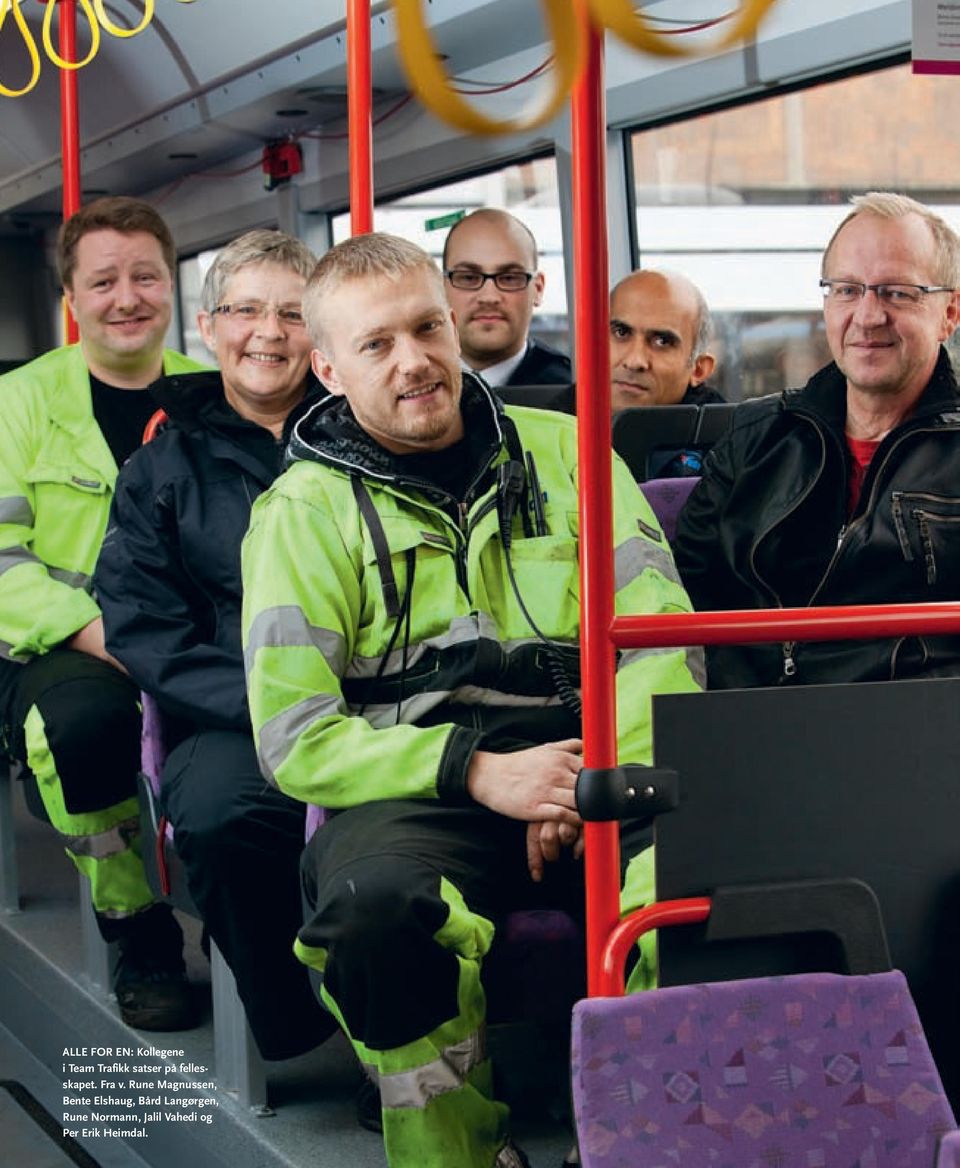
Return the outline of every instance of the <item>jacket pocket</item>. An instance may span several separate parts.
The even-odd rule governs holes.
[[[569,638],[579,626],[579,571],[578,548],[575,539],[568,535],[549,535],[515,540],[511,545],[510,554],[516,585],[525,606],[533,614],[539,628],[548,637]],[[503,580],[507,608],[513,612],[511,636],[527,636],[532,632],[508,582]]]
[[[927,587],[937,587],[954,592],[960,581],[960,498],[921,492],[894,492],[892,496],[892,511],[899,544],[905,561],[916,564]]]

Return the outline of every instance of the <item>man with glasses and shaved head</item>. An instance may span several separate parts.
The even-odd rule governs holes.
[[[538,268],[537,244],[531,232],[520,220],[500,209],[480,209],[460,220],[448,233],[442,260],[447,298],[455,315],[464,369],[480,374],[491,388],[525,385],[568,385],[573,381],[570,358],[528,335],[534,309],[541,305],[546,277]]]
[[[954,371],[944,346],[958,325],[960,238],[942,218],[907,196],[876,192],[859,197],[828,243],[821,266],[825,329],[833,360],[801,389],[740,405],[730,434],[707,456],[702,479],[680,518],[676,561],[695,606],[701,610],[955,600],[960,589],[960,402]],[[708,656],[710,686],[716,688],[960,675],[960,638],[909,637],[896,639],[715,648]]]

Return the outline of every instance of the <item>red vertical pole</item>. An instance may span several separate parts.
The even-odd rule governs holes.
[[[612,460],[610,437],[610,401],[605,159],[606,139],[602,35],[590,23],[587,64],[572,93],[572,137],[577,409],[579,425],[579,464],[584,764],[588,767],[614,767],[617,761],[615,655],[609,632],[613,616]],[[594,823],[585,825],[586,841],[588,993],[597,994],[601,976],[600,959],[603,946],[619,918],[619,840],[617,823]]]
[[[81,195],[79,145],[78,80],[76,70],[60,69],[61,134],[63,185],[63,216],[64,222],[79,209]],[[76,0],[59,0],[59,53],[64,60],[72,62],[77,61],[76,42]],[[74,343],[79,339],[76,323],[65,306],[64,311],[66,343]]]
[[[349,191],[352,235],[363,234],[373,231],[372,112],[371,42],[370,0],[348,0],[347,13],[348,122],[349,140]]]

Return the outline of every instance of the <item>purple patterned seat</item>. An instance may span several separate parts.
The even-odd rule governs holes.
[[[946,1134],[943,1138],[940,1145],[936,1164],[936,1168],[960,1168],[960,1131],[954,1131]]]
[[[678,477],[674,478],[657,478],[644,481],[638,484],[658,519],[668,542],[672,544],[676,536],[679,515],[693,489],[700,481],[699,477]]]
[[[856,977],[821,973],[668,988],[617,998],[594,998],[576,1004],[573,1030],[573,1092],[582,1168],[933,1168],[939,1139],[956,1126],[903,975],[895,971]]]

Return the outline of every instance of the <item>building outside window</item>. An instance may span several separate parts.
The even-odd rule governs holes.
[[[397,235],[419,244],[440,262],[451,216],[485,207],[501,208],[516,216],[531,230],[538,244],[540,267],[546,278],[544,301],[533,317],[531,333],[569,353],[569,332],[562,232],[556,166],[553,157],[530,160],[377,204],[374,213],[374,229]],[[349,214],[344,213],[333,217],[333,239],[338,243],[350,234]]]
[[[824,245],[849,208],[849,196],[876,189],[906,193],[933,207],[960,231],[960,140],[953,129],[960,118],[960,87],[954,77],[913,76],[907,64],[840,80],[631,135],[639,266],[673,268],[689,276],[703,291],[715,317],[719,366],[714,382],[731,401],[802,385],[810,374],[830,359],[822,325],[819,262]],[[960,342],[953,340],[954,354],[960,357]]]

